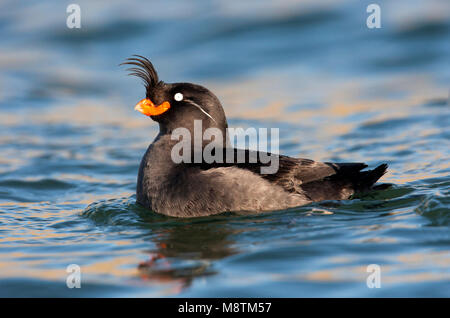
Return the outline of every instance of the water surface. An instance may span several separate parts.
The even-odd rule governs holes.
[[[0,11],[0,252],[0,296],[55,296],[60,297],[139,296],[260,296],[295,297],[450,296],[450,111],[448,101],[450,82],[450,9],[448,1],[378,1],[382,9],[382,29],[368,30],[365,25],[367,1],[307,1],[297,2],[183,1],[156,1],[146,5],[136,1],[78,1],[82,9],[82,29],[66,29],[66,4],[54,1],[4,2]],[[395,186],[348,201],[328,201],[292,209],[247,216],[228,214],[205,218],[177,219],[158,215],[135,204],[136,175],[140,159],[157,132],[156,124],[133,110],[134,103],[143,98],[144,90],[137,79],[127,77],[118,64],[135,52],[151,58],[165,82],[190,81],[210,87],[221,100],[232,127],[276,127],[280,129],[280,153],[326,161],[363,161],[373,166],[386,161],[391,168],[383,180]],[[66,288],[66,266],[77,263],[82,269],[81,289]],[[381,266],[381,289],[371,289],[366,286],[368,264]]]

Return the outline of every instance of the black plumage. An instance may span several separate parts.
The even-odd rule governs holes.
[[[241,151],[247,159],[241,163],[224,163],[218,162],[208,163],[204,161],[175,163],[171,159],[171,149],[177,142],[170,137],[175,128],[184,128],[194,134],[194,120],[201,120],[203,132],[208,128],[217,128],[226,136],[227,122],[221,103],[215,95],[204,87],[189,83],[165,83],[160,80],[152,63],[143,56],[135,56],[122,63],[134,66],[130,74],[143,79],[146,89],[146,98],[156,105],[167,102],[171,107],[163,113],[149,116],[160,125],[160,133],[146,151],[140,165],[137,183],[137,202],[161,214],[180,217],[204,216],[229,211],[237,212],[278,210],[307,204],[315,201],[348,199],[353,194],[370,190],[374,184],[386,171],[387,165],[383,164],[372,170],[362,171],[368,166],[363,163],[337,163],[317,162],[309,159],[295,158],[276,154],[279,164],[278,172],[271,174],[261,173],[261,167],[269,165],[260,159],[264,153],[238,149],[230,149],[227,137],[222,140],[224,147],[217,150],[225,152],[231,150],[235,155]],[[183,100],[174,99],[176,93],[182,93]],[[249,158],[255,154],[257,162],[249,162]]]

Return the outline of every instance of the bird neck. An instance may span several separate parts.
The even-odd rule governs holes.
[[[159,139],[165,140],[164,143],[167,144],[174,145],[181,141],[189,142],[193,150],[194,149],[199,149],[199,147],[203,148],[209,144],[214,143],[225,147],[230,144],[227,132],[227,123],[223,124],[212,123],[212,122],[205,120],[194,120],[194,121],[177,127],[160,123],[160,132],[154,143]]]

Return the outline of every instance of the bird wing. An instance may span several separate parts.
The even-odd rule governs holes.
[[[286,191],[293,192],[298,192],[300,186],[315,181],[319,181],[337,174],[344,175],[350,175],[358,172],[368,166],[363,163],[342,163],[338,164],[334,163],[318,162],[309,159],[299,158],[295,158],[287,156],[261,152],[246,149],[228,148],[224,148],[222,154],[225,162],[216,162],[208,163],[204,161],[190,164],[200,167],[203,170],[222,167],[237,167],[243,169],[249,170],[274,183],[283,187]],[[268,157],[272,160],[278,161],[278,170],[274,173],[264,173],[262,168],[268,168],[271,163],[266,161]],[[236,160],[230,162],[226,162],[226,151],[231,151],[234,155],[234,159],[240,157],[245,158],[242,163]]]

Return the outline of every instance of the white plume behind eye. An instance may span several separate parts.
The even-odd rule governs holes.
[[[177,93],[174,95],[174,99],[177,101],[182,101],[183,99],[183,94],[181,93]]]
[[[201,111],[215,122],[217,123],[217,121],[208,113],[199,105],[192,101],[188,99],[186,99],[186,103],[187,102],[192,105],[196,107]]]
[[[196,107],[201,111],[215,122],[217,123],[217,121],[208,113],[199,105],[192,101],[193,100],[186,99],[185,102],[187,102],[192,105]],[[175,101],[181,101],[185,98],[184,97],[182,93],[176,93],[174,96]]]

